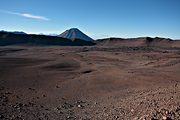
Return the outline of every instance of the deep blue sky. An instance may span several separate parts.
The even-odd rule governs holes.
[[[67,29],[76,27],[89,35],[94,38],[109,37],[131,37],[148,36],[152,37],[156,36],[163,37],[168,37],[176,39],[180,37],[180,0],[1,0],[0,7],[0,29],[12,31],[17,30],[24,31],[28,33],[60,33]]]

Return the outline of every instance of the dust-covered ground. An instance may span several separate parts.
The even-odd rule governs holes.
[[[0,119],[5,120],[7,119],[18,120],[71,120],[75,119],[80,120],[158,120],[180,120],[180,48],[160,48],[138,47],[76,47],[64,47],[54,46],[50,47],[36,46],[8,46],[6,47],[0,47]]]

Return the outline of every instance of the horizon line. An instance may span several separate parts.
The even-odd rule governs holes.
[[[96,39],[101,39],[116,38],[128,39],[135,38],[142,38],[146,37],[155,38],[162,38],[176,40],[180,40],[180,38],[167,37],[150,35],[149,36],[145,35],[140,36],[128,37],[129,36],[123,37],[122,35],[122,37],[115,35],[117,36],[111,36],[107,35],[106,37],[100,37],[101,36],[106,36],[104,35],[99,35],[99,38],[98,36],[97,38],[98,35],[87,35],[90,36],[92,38],[98,40]],[[50,36],[54,34],[55,35],[61,35],[59,34],[63,33],[63,31],[59,32],[29,32],[22,30],[2,30],[4,29],[0,30],[0,32],[4,31],[5,32],[23,32],[30,35],[49,35]]]

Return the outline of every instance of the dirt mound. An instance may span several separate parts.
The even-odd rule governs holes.
[[[80,63],[74,60],[64,60],[60,61],[58,63],[49,65],[48,65],[42,68],[44,68],[50,70],[65,71],[71,71],[78,70],[80,67]]]
[[[0,49],[0,55],[4,55],[10,53],[12,53],[25,50],[25,49],[11,48],[2,48],[4,49]]]

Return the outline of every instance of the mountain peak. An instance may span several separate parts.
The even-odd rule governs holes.
[[[74,40],[75,39],[79,39],[87,41],[91,41],[94,40],[82,32],[77,28],[72,28],[68,30],[67,30],[58,36],[59,37],[61,37]]]
[[[77,28],[72,28],[70,29],[68,30],[77,30],[81,31]]]
[[[77,32],[82,32],[77,28],[72,28],[68,30],[65,31]]]

